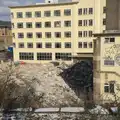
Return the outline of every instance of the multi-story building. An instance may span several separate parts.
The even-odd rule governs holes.
[[[105,12],[106,0],[82,0],[78,1],[74,0],[70,2],[69,1],[65,2],[58,2],[61,0],[47,0],[45,1],[48,3],[25,6],[18,6],[10,7],[11,11],[12,25],[13,41],[15,46],[14,51],[14,61],[25,61],[31,63],[37,63],[44,62],[57,61],[60,59],[64,61],[67,61],[68,63],[74,61],[70,58],[72,57],[92,57],[93,51],[93,38],[92,33],[100,33],[105,30],[106,25],[106,16]]]

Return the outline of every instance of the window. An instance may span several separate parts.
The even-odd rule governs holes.
[[[89,26],[93,26],[93,20],[91,18],[89,21]]]
[[[32,22],[28,22],[27,24],[26,22],[26,28],[32,28]]]
[[[55,53],[55,59],[57,60],[61,60],[59,59],[67,61],[71,61],[71,55],[73,54],[69,53]]]
[[[31,18],[32,16],[32,12],[26,12],[26,16],[27,18]]]
[[[21,53],[20,51],[19,55],[19,59],[22,60],[34,60],[34,53]]]
[[[60,10],[54,10],[54,16],[61,16]]]
[[[47,48],[52,48],[52,44],[50,43],[46,43],[45,46]]]
[[[45,32],[45,37],[47,38],[51,38],[51,32]]]
[[[45,22],[45,26],[46,28],[51,27],[51,22]]]
[[[24,48],[24,43],[19,43],[19,48]]]
[[[103,7],[103,13],[106,13],[106,7]]]
[[[89,37],[92,37],[92,31],[89,31]]]
[[[83,45],[84,48],[87,48],[87,42],[84,42]]]
[[[41,28],[42,26],[41,22],[36,22],[35,25],[36,28]]]
[[[106,25],[106,19],[104,17],[103,21],[103,25]]]
[[[83,22],[84,24],[82,25],[87,26],[87,20],[84,20]]]
[[[92,48],[92,42],[89,43],[89,48]]]
[[[115,38],[110,38],[110,42],[115,42]]]
[[[36,33],[36,38],[42,38],[42,34],[43,33],[40,32]]]
[[[105,83],[104,86],[104,92],[107,93],[115,93],[114,87],[115,89],[114,85],[116,84],[113,82],[109,82],[111,83]]]
[[[78,26],[82,26],[82,20],[78,20]]]
[[[78,10],[78,15],[82,15],[82,8],[81,8],[79,9]]]
[[[104,65],[114,66],[114,60],[104,60]]]
[[[87,14],[87,8],[85,8],[84,7],[83,12],[84,15]]]
[[[78,31],[78,37],[82,37],[82,31]]]
[[[55,37],[57,38],[61,38],[61,32],[55,32]]]
[[[114,43],[115,42],[115,38],[105,38],[104,44],[105,43]]]
[[[65,10],[64,11],[64,15],[66,16],[70,16],[71,14],[71,9],[67,9]]]
[[[27,48],[33,48],[33,43],[27,43]]]
[[[83,34],[84,37],[87,37],[87,31],[84,31]]]
[[[64,21],[64,26],[66,27],[70,27],[71,25],[71,21]]]
[[[54,23],[54,27],[61,27],[61,21],[55,21]]]
[[[71,42],[66,42],[65,44],[65,48],[71,48]]]
[[[50,17],[51,16],[51,12],[49,11],[44,11],[44,16],[46,17]]]
[[[27,38],[33,38],[33,33],[27,33]]]
[[[37,60],[52,60],[52,53],[37,53]]]
[[[21,12],[17,12],[17,18],[23,18],[23,13]]]
[[[57,42],[59,43],[55,43],[55,48],[61,48],[61,43]]]
[[[64,36],[67,38],[70,38],[71,36],[71,32],[64,32]]]
[[[42,43],[36,43],[36,48],[42,48]]]
[[[36,11],[35,13],[35,17],[41,17],[41,11]]]
[[[93,14],[93,8],[89,8],[89,14]]]
[[[104,44],[105,43],[109,43],[109,41],[110,43],[109,38],[105,38]]]
[[[82,42],[78,42],[78,48],[82,48]]]
[[[18,33],[18,38],[24,38],[24,33]]]
[[[17,23],[17,28],[23,28],[23,23]]]

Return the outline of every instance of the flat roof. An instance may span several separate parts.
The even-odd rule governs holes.
[[[54,6],[67,5],[76,4],[80,2],[78,1],[74,1],[76,2],[72,2],[58,3],[51,3],[45,4],[47,3],[43,4],[44,3],[40,4],[35,5],[37,4],[33,5],[20,6],[10,6],[8,7],[12,9],[13,8],[25,8],[38,7],[50,6]]]

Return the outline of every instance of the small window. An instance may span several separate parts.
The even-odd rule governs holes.
[[[71,32],[65,32],[64,35],[66,38],[70,38],[71,36]]]
[[[89,14],[93,14],[93,8],[89,8]]]
[[[47,38],[51,38],[51,32],[45,32],[45,37]]]
[[[54,16],[61,16],[60,10],[54,10]]]
[[[115,89],[114,91],[115,87],[114,88],[115,83],[113,82],[108,82],[110,83],[105,83],[104,86],[104,92],[107,93],[115,93]]]
[[[47,28],[51,27],[51,22],[45,22],[45,27]]]
[[[21,12],[17,12],[17,18],[23,18],[23,13]]]
[[[104,17],[103,21],[103,25],[106,25],[106,19]]]
[[[89,43],[89,48],[92,48],[92,42]]]
[[[32,22],[28,22],[27,24],[26,22],[26,28],[32,28]]]
[[[41,17],[41,11],[36,11],[35,13],[35,17]]]
[[[108,93],[109,91],[109,85],[110,84],[106,83],[104,85],[104,92]]]
[[[19,48],[24,48],[24,43],[19,43]]]
[[[44,16],[46,17],[50,17],[51,16],[51,12],[49,11],[44,11]]]
[[[103,7],[103,13],[106,13],[106,7]]]
[[[84,42],[83,45],[84,48],[87,48],[87,42]]]
[[[55,32],[55,37],[57,38],[61,38],[61,32]]]
[[[45,46],[47,48],[52,48],[52,44],[50,43],[46,43]]]
[[[114,66],[115,62],[114,64],[114,60],[104,60],[104,65]]]
[[[82,37],[82,31],[78,31],[78,37]]]
[[[93,20],[91,18],[89,21],[89,26],[93,26]]]
[[[24,33],[18,33],[18,38],[24,38]]]
[[[71,42],[66,42],[65,44],[65,48],[71,48]]]
[[[86,15],[87,13],[87,8],[84,8],[83,10],[83,14]]]
[[[42,48],[42,43],[36,43],[36,48]]]
[[[33,38],[33,33],[27,33],[27,38]]]
[[[55,21],[54,23],[54,27],[61,27],[61,21]]]
[[[83,31],[83,36],[86,37],[87,37],[87,31]]]
[[[27,48],[33,48],[33,43],[27,43]]]
[[[89,31],[89,37],[92,37],[92,31]]]
[[[71,21],[64,21],[64,26],[67,27],[71,27]]]
[[[78,48],[82,48],[82,42],[78,42]]]
[[[78,15],[82,15],[82,8],[81,8],[79,9],[78,10]]]
[[[55,48],[61,48],[61,43],[55,43]]]
[[[26,16],[27,18],[31,18],[32,16],[32,12],[26,12]]]
[[[36,33],[36,38],[42,38],[42,34],[43,33],[40,32]]]
[[[115,38],[110,38],[110,42],[115,42]]]
[[[64,15],[66,16],[70,16],[71,14],[71,9],[67,9],[65,10],[64,11]]]
[[[36,22],[35,25],[36,28],[41,28],[42,26],[41,22]]]
[[[104,44],[105,43],[109,43],[109,38],[105,38]]]
[[[78,26],[82,26],[82,20],[78,20]]]
[[[23,23],[17,23],[17,28],[23,28]]]
[[[87,26],[87,20],[84,20],[83,23],[84,26]]]

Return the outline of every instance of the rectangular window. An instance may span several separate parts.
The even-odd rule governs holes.
[[[82,26],[82,20],[78,20],[78,26]]]
[[[69,38],[71,37],[71,32],[64,32],[64,37]]]
[[[71,42],[65,42],[65,48],[71,48]]]
[[[42,34],[43,33],[40,32],[36,33],[36,38],[42,38]]]
[[[78,37],[82,37],[82,31],[78,31]]]
[[[106,7],[103,7],[103,13],[106,13]]]
[[[82,48],[82,42],[78,42],[78,48]]]
[[[26,28],[32,28],[32,22],[28,22],[27,24],[26,22]]]
[[[87,42],[84,42],[83,45],[84,48],[87,48]]]
[[[114,85],[116,84],[113,82],[108,82],[110,83],[105,83],[104,86],[104,92],[107,93],[115,93],[115,89],[114,91],[115,87]]]
[[[17,23],[17,28],[23,28],[23,23]]]
[[[36,48],[42,48],[42,43],[36,43]]]
[[[92,48],[92,42],[89,43],[89,48]]]
[[[109,85],[110,84],[106,83],[104,85],[104,92],[108,93],[109,91]]]
[[[37,60],[52,60],[52,53],[37,53]]]
[[[60,10],[54,10],[54,16],[61,16]]]
[[[67,27],[71,27],[71,21],[64,21],[64,26]]]
[[[91,18],[89,21],[89,26],[93,26],[93,20]]]
[[[86,15],[87,13],[87,8],[84,8],[83,10],[83,14]]]
[[[19,48],[24,48],[24,43],[19,43]]]
[[[78,15],[82,15],[82,8],[81,8],[79,9],[78,10]]]
[[[92,31],[89,31],[89,37],[92,37]]]
[[[19,55],[19,59],[22,60],[34,60],[34,53],[21,53],[20,51]]]
[[[61,38],[61,32],[55,32],[55,37],[57,38]]]
[[[114,60],[104,60],[104,65],[114,66],[115,62],[114,64]]]
[[[44,16],[46,17],[50,17],[51,16],[51,12],[49,11],[44,11]]]
[[[33,48],[33,43],[27,43],[27,48]]]
[[[33,33],[27,33],[27,38],[33,38]]]
[[[51,22],[45,22],[45,27],[47,28],[51,27]]]
[[[42,26],[41,22],[36,22],[35,25],[36,28],[41,28]]]
[[[103,25],[106,25],[106,19],[104,17],[103,21]]]
[[[35,17],[41,17],[41,11],[36,11],[35,13]]]
[[[45,37],[47,38],[51,38],[51,32],[45,32]]]
[[[24,33],[18,33],[18,38],[24,38]]]
[[[87,20],[84,20],[83,23],[84,26],[87,26]]]
[[[71,9],[65,9],[64,12],[65,17],[66,16],[70,16],[71,14]]]
[[[52,44],[49,42],[47,43],[45,43],[45,48],[52,48]]]
[[[93,8],[89,8],[89,14],[93,14]]]
[[[26,18],[31,18],[32,16],[32,12],[26,12]]]
[[[23,18],[23,13],[21,12],[17,12],[17,18]]]
[[[57,60],[61,60],[59,59],[66,61],[71,61],[71,58],[72,54],[70,53],[55,53],[55,59]]]
[[[83,36],[86,37],[87,37],[87,31],[83,31]]]
[[[113,43],[115,42],[115,38],[110,38],[110,42],[114,42]]]
[[[61,21],[55,21],[54,23],[54,27],[61,27]]]
[[[55,43],[55,48],[61,48],[61,43],[59,42],[57,43]]]

